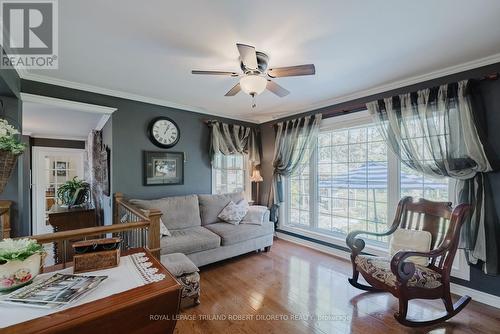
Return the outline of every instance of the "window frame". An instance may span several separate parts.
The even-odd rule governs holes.
[[[318,206],[318,163],[309,163],[309,172],[312,177],[309,178],[309,193],[310,199],[309,204],[310,224],[309,228],[288,225],[284,223],[290,221],[290,179],[285,177],[284,188],[284,205],[280,205],[280,216],[285,218],[279,222],[279,229],[290,232],[321,241],[330,243],[345,248],[345,235],[338,233],[327,233],[317,230],[318,218],[319,211]],[[387,225],[391,225],[394,219],[401,193],[400,182],[401,162],[395,153],[388,146],[387,153],[388,181],[387,190],[388,194],[387,199]],[[320,127],[320,132],[338,130],[358,126],[373,124],[373,120],[367,110],[329,118],[323,120]],[[470,270],[462,250],[458,250],[452,269],[452,276],[466,280],[470,280]],[[388,256],[388,243],[369,239],[365,239],[366,242],[365,251],[378,256]],[[455,202],[455,181],[450,179],[448,186],[449,201]],[[315,145],[311,157],[311,161],[317,161],[318,153],[318,145]]]
[[[243,191],[247,199],[251,199],[251,191],[252,187],[251,186],[250,175],[251,165],[249,161],[248,154],[241,154],[243,157],[243,187],[244,187]],[[211,193],[216,194],[217,187],[215,182],[216,178],[216,170],[226,170],[229,168],[223,168],[219,169],[214,167],[213,162],[211,165]],[[220,153],[223,157],[227,157]]]

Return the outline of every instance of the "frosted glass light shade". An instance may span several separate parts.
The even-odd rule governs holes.
[[[266,88],[267,84],[267,80],[263,77],[258,75],[249,75],[242,77],[240,80],[240,86],[242,90],[246,93],[250,95],[254,94],[257,95],[261,94]]]

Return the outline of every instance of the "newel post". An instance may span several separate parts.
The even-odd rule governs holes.
[[[147,210],[146,215],[150,222],[148,234],[148,244],[147,246],[151,253],[160,261],[160,219],[162,215],[162,211],[155,209],[150,209],[152,210]]]
[[[113,208],[113,224],[117,224],[120,223],[120,219],[119,215],[120,211],[119,207],[121,202],[122,202],[124,197],[123,193],[119,192],[116,192],[114,195]]]

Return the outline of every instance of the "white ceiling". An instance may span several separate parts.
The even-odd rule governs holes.
[[[377,88],[409,78],[419,79],[485,64],[500,61],[500,0],[421,0],[417,1],[385,0],[357,1],[325,0],[235,1],[181,0],[177,1],[151,0],[144,2],[133,0],[59,0],[59,70],[36,71],[23,77],[76,87],[214,114],[247,120],[264,121],[276,116],[309,110],[343,100],[367,91],[373,93]],[[257,108],[252,111],[250,97],[242,93],[234,97],[223,96],[237,82],[237,78],[190,75],[191,69],[240,71],[235,42],[250,44],[270,55],[270,68],[314,62],[317,75],[275,79],[292,93],[282,99],[267,91],[257,98]],[[435,72],[451,67],[448,71]]]
[[[102,121],[103,114],[95,112],[89,112],[79,111],[71,108],[33,102],[23,102],[23,127],[22,131],[24,135],[29,135],[33,137],[44,138],[86,140],[90,131],[97,128]]]

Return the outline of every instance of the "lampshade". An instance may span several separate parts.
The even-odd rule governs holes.
[[[259,170],[258,169],[254,169],[251,177],[250,178],[251,182],[261,182],[263,181],[263,177],[261,175]]]
[[[252,94],[258,95],[262,93],[266,88],[267,84],[267,79],[261,76],[257,75],[246,75],[240,79],[240,86],[242,90],[246,93],[250,95],[254,95]]]

